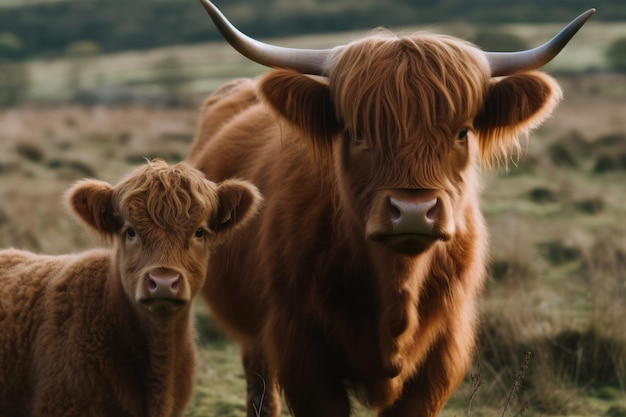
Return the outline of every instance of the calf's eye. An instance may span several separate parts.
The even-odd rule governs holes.
[[[136,237],[137,234],[135,230],[131,227],[129,227],[126,232],[127,237],[131,239]]]
[[[194,236],[199,239],[203,238],[205,234],[205,233],[204,229],[200,228],[198,228],[195,233]]]

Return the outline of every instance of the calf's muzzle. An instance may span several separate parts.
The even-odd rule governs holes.
[[[181,275],[173,271],[165,271],[166,273],[154,270],[148,273],[147,280],[147,287],[152,298],[176,298],[179,292],[181,285]]]
[[[162,314],[171,313],[175,311],[180,307],[188,302],[186,292],[183,288],[185,284],[182,273],[170,268],[160,267],[149,270],[143,278],[144,282],[141,286],[139,300],[147,309],[153,313]]]

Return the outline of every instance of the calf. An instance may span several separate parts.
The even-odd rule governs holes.
[[[217,184],[207,180],[202,173],[183,163],[170,167],[164,161],[154,161],[138,169],[115,186],[97,180],[83,180],[68,191],[67,200],[72,212],[83,224],[103,237],[112,245],[112,249],[94,249],[82,253],[58,256],[39,255],[15,249],[0,251],[0,372],[0,416],[133,416],[170,417],[181,416],[192,392],[195,358],[191,320],[191,301],[203,285],[212,248],[231,237],[232,232],[249,222],[258,209],[261,199],[256,188],[247,182],[230,180]]]

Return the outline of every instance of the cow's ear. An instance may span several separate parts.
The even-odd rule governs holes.
[[[540,125],[552,112],[562,97],[561,89],[555,80],[546,74],[538,72],[529,72],[492,80],[483,107],[474,121],[474,128],[479,138],[480,153],[482,162],[489,165],[493,162],[507,161],[510,157],[511,150],[516,151],[520,150],[519,139],[520,133],[527,133],[532,129]]]
[[[259,84],[259,91],[262,98],[281,116],[292,124],[295,128],[313,139],[316,146],[329,145],[333,136],[339,132],[340,127],[336,118],[327,79],[318,77],[314,77],[287,70],[274,70],[262,77]]]
[[[66,195],[67,204],[75,217],[88,227],[106,238],[111,236],[119,230],[121,226],[120,221],[115,215],[113,207],[113,189],[111,185],[105,182],[94,180],[84,180],[79,182],[69,189]]]
[[[210,228],[219,235],[228,235],[232,231],[238,229],[247,224],[258,214],[263,201],[263,199],[258,189],[253,185],[247,181],[235,180],[226,180],[218,185],[217,189],[219,206],[214,216],[209,223]]]

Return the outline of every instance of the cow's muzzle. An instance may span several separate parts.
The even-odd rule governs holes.
[[[415,255],[424,251],[438,241],[446,241],[450,239],[454,231],[454,224],[451,213],[449,198],[444,192],[437,190],[392,189],[383,191],[377,194],[366,227],[366,232],[368,239],[378,242],[398,252],[409,255]]]

